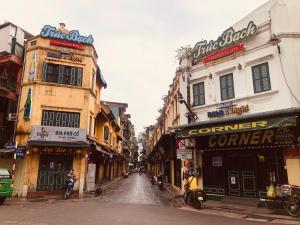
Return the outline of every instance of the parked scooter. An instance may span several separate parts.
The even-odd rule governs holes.
[[[122,176],[123,174],[123,178],[128,178],[129,174],[128,172],[124,171],[123,172]]]
[[[71,198],[73,189],[74,187],[75,182],[76,184],[77,179],[73,178],[68,178],[66,181],[65,191],[64,198],[64,199],[68,199]]]
[[[164,191],[165,189],[165,185],[163,177],[163,175],[159,175],[157,178],[157,183],[161,191]]]

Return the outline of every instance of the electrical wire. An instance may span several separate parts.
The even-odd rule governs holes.
[[[280,52],[280,46],[277,44],[279,56],[280,62],[281,67],[284,79],[287,86],[292,95],[295,99],[300,106],[300,100],[296,97],[287,81],[287,80],[283,66],[282,60]]]

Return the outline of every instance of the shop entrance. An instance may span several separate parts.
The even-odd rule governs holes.
[[[208,193],[225,194],[232,196],[249,197],[261,197],[266,195],[266,187],[272,182],[274,185],[287,183],[287,174],[284,165],[283,149],[252,149],[250,150],[231,150],[212,152],[204,152],[204,163],[203,168],[204,184],[204,188]]]
[[[67,177],[68,172],[72,169],[73,161],[73,155],[59,155],[45,154],[41,154],[40,158],[39,171],[37,186],[37,191],[45,191],[60,190],[64,189],[65,185],[65,181]]]

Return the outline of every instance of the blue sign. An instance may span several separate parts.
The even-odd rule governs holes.
[[[16,157],[24,158],[25,156],[25,148],[23,147],[18,147],[16,150]]]
[[[81,44],[85,44],[89,45],[93,44],[93,40],[94,42],[92,35],[86,36],[81,36],[78,30],[72,30],[68,33],[64,33],[61,31],[56,29],[56,27],[53,27],[49,25],[45,25],[42,29],[40,33],[41,36],[47,38],[52,38],[57,39],[64,40]]]

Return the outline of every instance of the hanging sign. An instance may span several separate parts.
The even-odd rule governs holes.
[[[255,35],[257,31],[257,27],[252,20],[251,22],[249,22],[247,27],[241,30],[236,31],[231,27],[225,31],[223,33],[216,41],[210,40],[212,41],[207,42],[207,40],[201,41],[195,44],[194,48],[194,52],[193,56],[194,60],[198,60],[203,58],[204,64],[214,60],[231,54],[237,52],[245,50],[244,45],[239,43]],[[223,51],[218,51],[223,49]]]
[[[176,147],[177,159],[186,160],[192,159],[193,158],[192,155],[192,149],[187,148],[185,145],[185,140],[183,139],[176,139]]]
[[[29,88],[28,91],[27,96],[24,107],[24,111],[23,118],[26,119],[30,119],[32,108],[32,88]]]
[[[45,25],[42,29],[40,33],[41,36],[45,38],[49,38],[54,39],[65,41],[72,42],[79,44],[81,44],[92,45],[94,40],[93,39],[92,35],[86,36],[81,36],[78,30],[72,30],[67,33],[65,33],[61,31],[56,29],[56,27],[53,27],[49,25]]]
[[[28,81],[30,82],[35,80],[36,79],[37,67],[37,54],[35,50],[33,53],[32,51],[31,64],[30,62],[29,72]]]

